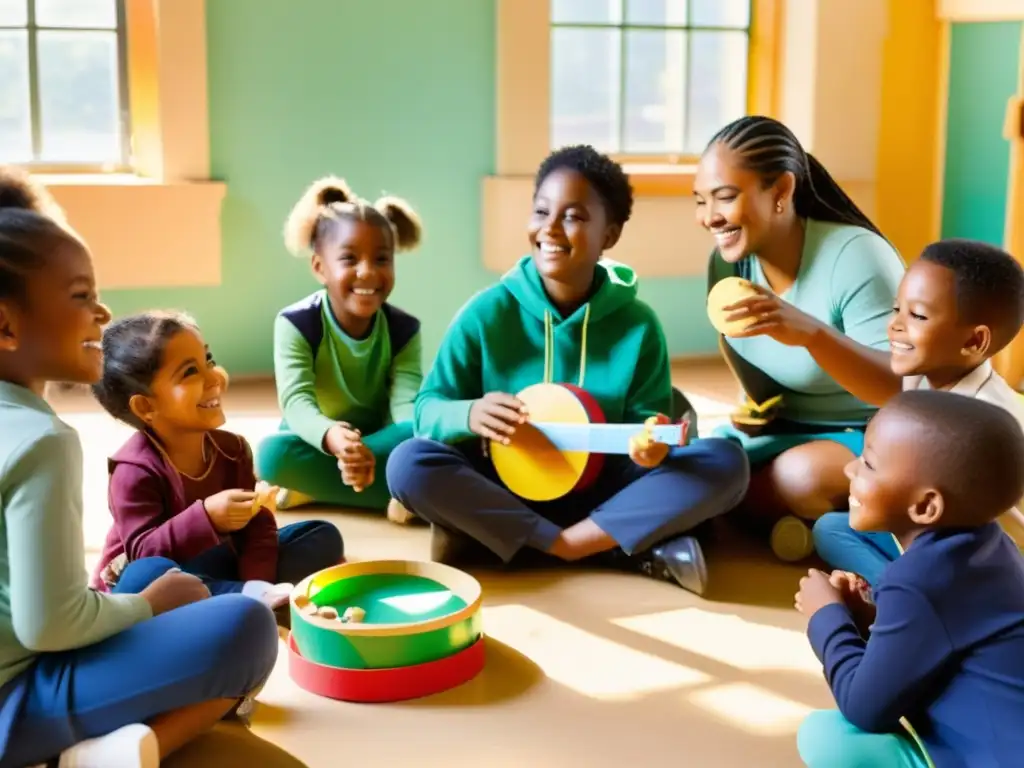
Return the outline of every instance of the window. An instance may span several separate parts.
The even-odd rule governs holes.
[[[626,158],[683,158],[698,155],[718,128],[748,112],[748,81],[752,0],[551,0],[551,108],[550,135],[552,146],[586,142],[607,153]]]
[[[0,162],[74,168],[114,170],[128,166],[130,140],[127,95],[123,0],[0,0]]]

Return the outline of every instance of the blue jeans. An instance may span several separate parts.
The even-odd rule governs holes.
[[[812,531],[815,548],[820,557],[834,569],[849,571],[859,574],[870,584],[874,585],[886,566],[898,558],[900,553],[892,534],[888,533],[854,531],[849,524],[849,512],[832,512],[824,515],[815,522]]]
[[[470,536],[508,563],[524,545],[547,552],[563,529],[589,517],[628,554],[640,553],[663,541],[679,535],[735,507],[747,492],[749,468],[745,453],[738,445],[723,439],[701,439],[683,447],[673,447],[662,465],[649,471],[623,456],[609,457],[593,488],[550,502],[528,504],[508,491],[498,480],[491,462],[482,456],[476,445],[465,444],[465,450],[435,441],[417,438],[403,443],[392,454],[387,466],[387,480],[392,496],[426,521]]]
[[[215,699],[241,699],[267,681],[278,656],[278,634],[274,614],[259,601],[238,595],[224,595],[188,605],[147,620],[93,645],[73,650],[40,654],[30,667],[0,690],[0,768],[18,768],[47,761],[81,741],[110,733],[128,724],[146,722],[163,713]],[[144,560],[129,565],[124,573],[139,590],[150,583],[131,572],[144,564]]]
[[[285,526],[279,530],[279,550],[276,583],[296,583],[315,572],[339,564],[343,555],[343,541],[340,533],[334,525],[323,521],[306,521]],[[132,562],[122,573],[114,592],[138,592],[154,579],[172,567],[178,567],[201,578],[214,595],[233,594],[241,592],[244,582],[239,580],[237,556],[227,544],[221,544],[182,564],[160,557],[145,558]]]

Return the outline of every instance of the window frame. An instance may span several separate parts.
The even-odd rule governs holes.
[[[551,16],[549,0],[496,0],[496,121],[494,174],[498,177],[530,177],[550,151],[550,30]],[[781,64],[781,56],[787,44],[783,34],[785,24],[783,0],[754,0],[754,12],[751,22],[751,39],[748,90],[752,95],[750,112],[776,117],[780,113],[785,72]],[[695,158],[652,157],[638,163],[636,158],[619,158],[630,176],[635,192],[642,197],[675,197],[692,195]]]
[[[97,31],[110,32],[110,27],[44,27],[36,24],[36,0],[25,0],[27,13],[25,26],[0,26],[1,30],[24,30],[27,35],[28,72],[29,84],[29,114],[33,159],[17,164],[32,172],[57,174],[114,173],[131,173],[133,169],[132,158],[133,143],[129,77],[130,73],[126,0],[115,0],[117,56],[118,120],[120,132],[120,158],[115,162],[84,162],[67,161],[55,162],[38,159],[42,144],[41,107],[37,51],[38,47],[37,36],[40,31],[83,32]]]
[[[755,39],[755,15],[760,11],[758,0],[746,0],[748,8],[748,21],[745,26],[697,25],[689,22],[683,23],[660,24],[631,22],[626,19],[626,0],[617,0],[620,6],[620,20],[616,22],[577,22],[549,20],[548,30],[550,35],[555,29],[576,29],[613,30],[621,33],[620,54],[624,55],[626,47],[625,32],[632,30],[660,32],[677,31],[687,34],[697,32],[743,33],[747,40],[746,84],[745,113],[750,114],[755,98],[752,86],[752,72],[755,59],[754,53]],[[697,155],[684,152],[630,152],[620,149],[624,143],[625,106],[620,103],[617,109],[619,150],[608,154],[620,164],[636,168],[656,166],[693,166],[697,161]],[[616,85],[621,97],[626,92],[624,58],[620,62]],[[686,72],[684,93],[688,100],[691,84],[690,73]],[[549,134],[551,120],[549,114]]]

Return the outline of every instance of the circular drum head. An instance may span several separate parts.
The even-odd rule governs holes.
[[[489,446],[491,458],[498,476],[510,491],[521,498],[532,501],[549,501],[563,497],[574,489],[586,470],[590,456],[587,452],[561,452],[538,430],[527,422],[517,428],[508,446],[491,440]],[[558,384],[537,384],[522,390],[517,397],[526,405],[530,420],[573,424],[588,424],[590,420],[585,405],[573,391]]]

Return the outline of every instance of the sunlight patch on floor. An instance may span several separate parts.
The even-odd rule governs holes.
[[[616,619],[611,620],[615,625],[690,652],[739,669],[749,671],[781,670],[803,672],[820,677],[821,667],[803,633],[753,622],[734,615],[710,612],[695,607]]]
[[[521,652],[539,666],[550,679],[590,698],[621,701],[635,699],[654,692],[673,690],[709,683],[714,679],[704,673],[631,648],[581,629],[525,605],[504,605],[482,609],[487,634]]]
[[[812,710],[807,706],[753,684],[740,682],[707,688],[689,694],[687,699],[732,727],[760,736],[781,736],[795,734],[801,722]]]

